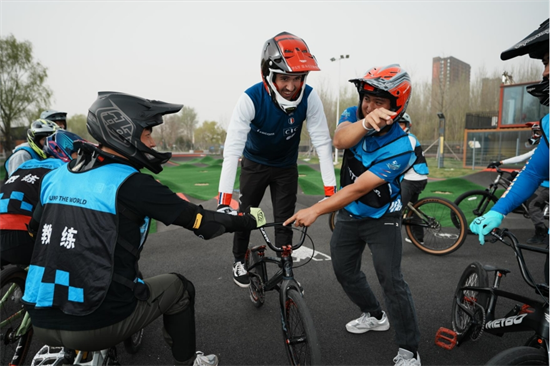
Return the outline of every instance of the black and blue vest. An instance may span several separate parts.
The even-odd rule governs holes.
[[[101,305],[112,281],[118,280],[114,270],[114,253],[118,236],[118,217],[117,196],[120,186],[137,170],[131,166],[120,164],[109,164],[86,171],[75,173],[70,171],[68,166],[58,169],[47,175],[43,182],[40,198],[43,206],[43,211],[26,282],[26,287],[23,301],[38,308],[55,307],[70,315],[86,315],[91,313]],[[124,279],[116,282],[134,282],[138,279]],[[148,227],[150,219],[146,218],[144,225]],[[144,240],[139,245],[140,252]],[[139,251],[136,257],[136,267]]]
[[[290,115],[281,110],[272,100],[263,83],[263,81],[254,85],[245,91],[252,101],[256,112],[254,118],[250,123],[250,128],[243,153],[243,157],[260,164],[282,168],[295,166],[297,161],[302,128],[307,116],[308,104],[308,98],[313,90],[310,86],[306,85],[302,99],[295,110]]]
[[[39,200],[39,195],[41,182],[44,176],[51,171],[67,163],[58,159],[50,158],[42,160],[31,159],[21,164],[17,170],[13,172],[0,189],[0,230],[14,230],[27,231],[26,225],[30,221],[32,213]]]

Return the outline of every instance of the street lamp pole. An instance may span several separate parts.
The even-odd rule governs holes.
[[[337,128],[339,120],[340,115],[339,110],[339,100],[340,92],[339,88],[340,74],[341,67],[339,61],[338,65],[338,70],[337,91],[337,99],[336,114],[336,118],[335,129]],[[329,59],[333,62],[338,61],[349,58],[349,55],[339,55],[341,56],[338,58],[333,58]],[[339,149],[335,148],[334,161],[334,165],[338,164],[338,150]]]
[[[438,111],[437,115],[439,119],[439,147],[437,157],[438,164],[438,168],[443,168],[444,166],[444,155],[445,133],[445,117],[443,113]]]

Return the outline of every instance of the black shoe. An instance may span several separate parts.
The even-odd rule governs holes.
[[[249,275],[243,263],[239,261],[238,261],[234,263],[233,268],[233,278],[235,283],[239,286],[243,288],[247,288],[250,284],[250,280]]]
[[[537,225],[535,229],[535,235],[526,241],[527,244],[548,244],[548,228],[547,228],[543,225]]]

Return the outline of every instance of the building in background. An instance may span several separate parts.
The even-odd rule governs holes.
[[[437,57],[433,57],[432,72],[432,110],[435,112],[442,112],[445,108],[446,92],[452,88],[457,87],[462,84],[464,90],[469,92],[470,86],[470,73],[471,69],[470,65],[454,57],[450,56],[445,58]]]
[[[470,65],[454,57],[450,56],[445,58],[437,57],[433,57],[432,74],[432,88],[446,88],[455,85],[461,81],[466,81],[468,86],[470,82],[470,73],[471,69]]]

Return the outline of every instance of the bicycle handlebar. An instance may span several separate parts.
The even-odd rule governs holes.
[[[270,222],[272,223],[267,223],[257,229],[262,233],[262,235],[266,243],[273,251],[278,252],[283,252],[284,250],[273,245],[270,240],[265,229],[267,227],[271,227],[282,226],[284,222]],[[296,250],[302,246],[307,236],[307,231],[308,227],[304,226],[299,229],[289,226],[291,229],[296,230],[301,232],[299,243],[291,245],[292,250]]]
[[[542,253],[548,255],[548,249],[541,248],[519,244],[518,240],[508,229],[504,228],[502,229],[496,228],[491,231],[492,239],[489,240],[492,242],[500,241],[514,250],[516,257],[522,276],[527,284],[533,288],[538,289],[539,285],[536,284],[531,275],[528,269],[522,254],[522,249]],[[509,238],[511,243],[509,243],[504,239]]]

